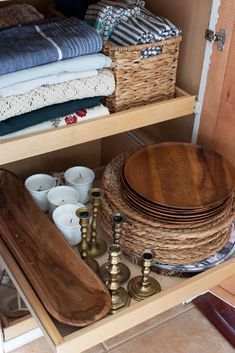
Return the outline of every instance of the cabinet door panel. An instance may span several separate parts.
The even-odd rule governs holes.
[[[198,143],[209,147],[216,150],[232,162],[235,167],[235,155],[234,151],[235,147],[235,64],[235,27],[234,23],[235,19],[235,4],[233,0],[222,0],[219,12],[219,18],[217,26],[217,31],[221,28],[225,28],[227,33],[227,38],[224,52],[220,52],[214,44],[210,68],[209,70],[206,93],[203,106],[199,134]]]

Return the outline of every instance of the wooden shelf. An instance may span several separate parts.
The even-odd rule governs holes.
[[[176,94],[176,98],[169,100],[151,104],[94,119],[89,121],[85,121],[76,125],[49,130],[35,134],[36,133],[14,139],[5,139],[0,142],[0,165],[20,160],[64,148],[124,132],[165,121],[192,114],[194,109],[195,101],[195,96],[191,96],[177,87]]]

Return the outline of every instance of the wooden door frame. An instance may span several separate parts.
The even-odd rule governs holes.
[[[214,44],[211,58],[211,62],[208,73],[206,89],[202,109],[197,143],[198,143],[209,148],[213,148],[215,128],[216,130],[217,118],[220,107],[220,103],[226,72],[226,68],[229,56],[232,34],[235,18],[235,5],[234,0],[221,0],[218,16],[218,21],[216,27],[216,31],[218,31],[222,28],[226,30],[227,37],[225,47],[223,51],[219,51]]]

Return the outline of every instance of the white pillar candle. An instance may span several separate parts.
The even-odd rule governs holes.
[[[53,212],[52,217],[55,224],[69,244],[73,246],[77,245],[81,240],[81,232],[80,228],[79,219],[76,215],[76,211],[80,208],[85,206],[84,205],[80,203],[76,203],[78,204],[70,204],[58,206]]]
[[[62,227],[66,227],[71,228],[75,227],[79,225],[79,221],[78,217],[74,216],[74,214],[70,212],[68,212],[61,215],[57,218],[57,223],[61,225]]]
[[[78,203],[80,195],[79,194],[78,190],[69,186],[58,186],[48,192],[47,196],[49,204],[49,213],[51,217],[55,208],[61,205],[66,204],[74,204]]]
[[[80,195],[79,201],[82,203],[86,203],[88,202],[90,198],[88,192],[93,186],[93,182],[95,178],[95,174],[94,171],[86,167],[80,166],[75,166],[77,167],[68,168],[70,169],[66,170],[64,174],[65,184],[74,188],[78,190]]]
[[[38,206],[42,211],[47,212],[49,206],[47,196],[48,192],[52,189],[55,188],[56,184],[58,184],[58,179],[46,174],[34,174],[26,179],[25,182],[25,186],[31,195],[33,199]]]

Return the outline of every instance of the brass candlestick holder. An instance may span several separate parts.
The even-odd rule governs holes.
[[[112,245],[111,245],[109,249],[110,259],[109,276],[109,280],[107,283],[107,288],[109,289],[111,296],[112,305],[109,313],[112,314],[116,313],[119,310],[130,305],[130,298],[126,290],[122,287],[120,287],[120,285],[117,279],[117,278],[119,271],[118,262],[119,264],[121,251],[119,245],[114,244]]]
[[[98,262],[88,256],[87,247],[87,239],[89,228],[89,220],[91,216],[91,214],[88,208],[86,207],[81,207],[83,208],[79,208],[76,212],[77,217],[79,217],[79,221],[81,228],[81,234],[82,240],[78,247],[79,249],[82,260],[95,272],[97,273],[99,269],[99,267]]]
[[[101,202],[101,199],[103,195],[103,191],[99,188],[93,188],[89,190],[89,194],[91,199],[92,209],[92,217],[91,228],[90,239],[88,243],[88,247],[87,249],[89,256],[93,257],[97,257],[101,256],[106,252],[107,248],[107,246],[105,242],[97,237],[97,218]]]
[[[123,224],[126,220],[126,218],[124,214],[117,212],[113,212],[110,217],[113,225],[112,228],[113,232],[114,244],[120,245],[120,241],[122,236]]]
[[[153,262],[153,260],[155,256],[154,252],[150,250],[146,250],[142,252],[143,263],[142,276],[137,276],[133,278],[132,278],[128,284],[128,292],[131,297],[138,301],[142,300],[152,295],[161,291],[161,289],[160,285],[157,280],[149,276],[150,272],[150,268]]]
[[[113,232],[113,236],[114,244],[121,246],[120,245],[120,241],[121,239],[123,226],[122,226],[125,221],[125,216],[121,213],[116,212],[116,213],[111,214],[110,218],[111,218],[113,224],[112,228]],[[119,273],[117,275],[117,279],[119,283],[125,283],[130,277],[130,271],[128,267],[120,261],[118,264],[119,269]],[[109,270],[110,264],[111,263],[107,262],[100,267],[99,273],[101,278],[104,283],[107,283],[109,279],[110,275]]]

